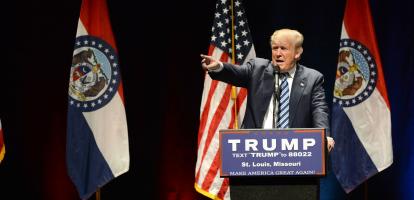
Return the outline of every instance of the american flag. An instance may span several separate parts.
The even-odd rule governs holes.
[[[245,109],[247,90],[242,88],[237,88],[237,98],[236,102],[231,100],[231,95],[232,85],[213,80],[206,74],[200,112],[200,123],[198,135],[198,154],[195,173],[195,187],[198,192],[213,199],[230,199],[230,191],[228,179],[220,177],[219,164],[219,130],[234,128],[235,120],[235,115],[234,108],[236,107],[238,114],[238,119],[243,119]],[[255,57],[255,52],[247,21],[247,17],[240,0],[235,1],[233,5],[231,0],[218,0],[216,4],[216,11],[214,14],[214,21],[208,55],[225,62],[238,64],[242,64],[250,59]],[[235,62],[231,58],[234,50]],[[232,43],[232,38],[234,36],[234,46]],[[233,33],[232,24],[234,25],[234,33]],[[232,23],[232,15],[235,21]]]

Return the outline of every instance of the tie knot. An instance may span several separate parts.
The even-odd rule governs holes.
[[[286,73],[280,73],[280,77],[282,80],[286,80],[289,76],[289,73],[285,72]]]

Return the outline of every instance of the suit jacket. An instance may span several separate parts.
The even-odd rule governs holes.
[[[223,81],[239,87],[247,88],[248,92],[246,110],[242,126],[242,128],[262,128],[264,117],[269,105],[275,86],[274,74],[275,70],[270,60],[259,58],[255,58],[242,65],[238,66],[226,63],[223,63],[223,68],[220,72],[209,71],[209,74],[212,79]],[[329,113],[328,106],[325,99],[325,92],[323,87],[324,79],[321,73],[313,69],[308,68],[302,65],[297,64],[296,69],[291,88],[289,103],[289,128],[326,128],[327,135],[329,135]]]

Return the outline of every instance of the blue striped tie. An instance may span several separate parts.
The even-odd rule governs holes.
[[[282,75],[281,91],[279,108],[279,117],[278,119],[277,128],[289,128],[289,87],[287,79],[288,74],[282,74],[281,77]]]

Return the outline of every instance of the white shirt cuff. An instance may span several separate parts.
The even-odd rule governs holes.
[[[222,70],[224,67],[223,63],[220,61],[219,62],[219,67],[215,69],[210,69],[207,71],[212,72],[218,72],[222,71]]]

